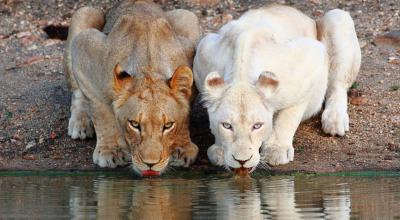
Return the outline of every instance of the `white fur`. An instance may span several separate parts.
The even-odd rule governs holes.
[[[360,53],[353,22],[347,13],[337,9],[328,12],[318,24],[323,39],[318,42],[316,23],[311,19],[295,9],[283,6],[275,6],[246,12],[240,19],[230,22],[222,27],[218,34],[209,34],[199,42],[194,62],[194,75],[197,88],[201,91],[209,114],[211,130],[216,140],[215,144],[208,149],[208,156],[213,164],[238,168],[242,166],[235,160],[248,160],[243,166],[247,168],[256,167],[260,160],[260,150],[268,163],[275,165],[288,163],[294,159],[293,137],[300,122],[311,117],[320,110],[326,93],[327,95],[327,107],[323,115],[323,130],[333,135],[343,135],[348,128],[347,103],[347,90],[355,79],[360,63]],[[255,130],[251,128],[257,123],[263,123],[262,128]],[[224,129],[223,122],[231,124],[233,129]]]

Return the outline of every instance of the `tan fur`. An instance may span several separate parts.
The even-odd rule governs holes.
[[[113,7],[108,13],[104,22],[104,16],[101,11],[91,8],[83,8],[77,11],[72,18],[65,56],[65,65],[68,84],[74,94],[69,128],[73,138],[87,138],[85,131],[90,130],[90,123],[80,123],[86,121],[93,122],[97,138],[96,148],[93,155],[94,162],[103,167],[114,167],[125,164],[132,158],[133,167],[138,173],[150,169],[162,172],[172,157],[174,165],[190,165],[197,155],[198,147],[191,142],[188,128],[189,104],[193,81],[191,68],[194,49],[200,35],[198,19],[193,13],[185,10],[175,10],[164,13],[158,5],[148,1],[125,0]],[[164,126],[173,121],[173,126],[168,130]],[[139,124],[138,128],[132,127],[132,123]]]

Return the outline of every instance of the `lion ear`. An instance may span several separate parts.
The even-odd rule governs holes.
[[[206,77],[204,84],[204,89],[205,93],[204,94],[204,98],[206,102],[214,102],[211,100],[214,100],[220,98],[225,90],[225,82],[218,72],[210,72]]]
[[[121,67],[119,63],[117,63],[114,68],[113,73],[114,77],[113,78],[113,88],[116,93],[119,93],[122,89],[126,87],[126,85],[131,83],[132,82],[134,78]]]
[[[179,66],[175,71],[169,82],[169,85],[171,89],[175,92],[179,92],[183,94],[187,100],[188,99],[189,99],[191,95],[192,91],[193,79],[193,74],[190,68],[186,66]]]
[[[271,72],[267,71],[265,71],[261,73],[256,83],[256,87],[260,89],[260,91],[264,94],[265,98],[267,98],[271,97],[278,87],[279,86],[279,82],[275,74]]]

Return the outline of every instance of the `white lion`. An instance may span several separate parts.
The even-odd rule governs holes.
[[[211,130],[215,137],[215,144],[208,149],[208,156],[212,163],[239,170],[253,171],[261,159],[272,165],[286,164],[293,160],[294,154],[292,143],[295,132],[301,121],[309,118],[319,112],[325,99],[325,108],[322,115],[322,130],[328,134],[343,136],[349,129],[349,118],[347,112],[347,91],[357,76],[361,61],[361,53],[352,18],[347,12],[337,9],[329,11],[320,20],[315,21],[294,8],[275,5],[250,11],[223,26],[217,34],[213,33],[203,38],[198,46],[194,64],[195,83],[202,94],[209,114]]]

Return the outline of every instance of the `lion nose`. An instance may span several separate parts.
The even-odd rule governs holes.
[[[250,159],[251,161],[251,159],[253,155],[252,154],[250,158],[246,160],[240,160],[236,159],[234,155],[232,155],[233,159],[236,161],[243,167],[245,163],[249,161]]]

